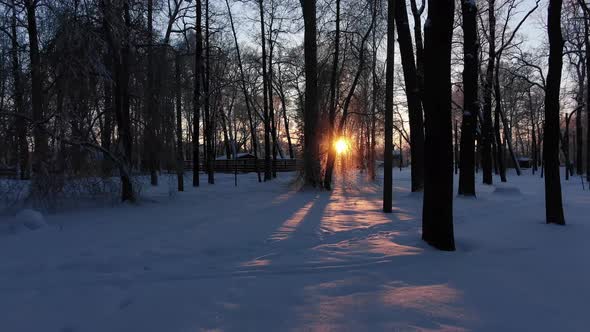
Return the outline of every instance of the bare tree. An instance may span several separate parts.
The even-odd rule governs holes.
[[[462,121],[461,127],[460,160],[460,173],[458,194],[467,196],[475,196],[475,135],[477,124],[477,116],[479,112],[478,87],[478,76],[479,66],[477,32],[477,7],[475,2],[470,0],[461,0],[462,13],[462,17],[464,57],[463,82],[464,97]]]
[[[301,0],[304,22],[304,33],[305,83],[304,135],[304,185],[312,187],[316,187],[321,185],[320,173],[319,146],[317,128],[319,113],[319,104],[317,88],[317,36],[316,7],[316,0]]]
[[[455,250],[453,226],[453,157],[451,107],[451,46],[454,18],[454,0],[428,0],[428,23],[425,27],[424,70],[425,89],[424,94],[426,128],[425,135],[425,165],[437,165],[425,168],[425,178],[422,225],[422,239],[439,250]]]
[[[405,0],[396,0],[396,15],[395,19],[398,32],[398,39],[406,89],[406,95],[408,106],[408,110],[410,125],[410,133],[411,169],[411,188],[413,192],[422,190],[424,179],[424,134],[423,111],[420,96],[419,80],[417,74],[408,19],[406,4]]]
[[[559,172],[559,113],[560,107],[559,98],[561,78],[563,45],[564,43],[561,32],[561,18],[562,0],[550,0],[548,10],[549,61],[545,100],[545,120],[543,146],[543,155],[545,171],[545,192],[546,214],[546,222],[564,225],[565,221],[563,211],[561,188]]]
[[[384,125],[384,168],[383,197],[383,211],[386,213],[392,213],[393,186],[392,172],[393,170],[393,109],[394,67],[395,45],[395,0],[388,0],[387,33],[386,83]]]

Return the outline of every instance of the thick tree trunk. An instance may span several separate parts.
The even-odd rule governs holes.
[[[395,0],[388,0],[387,33],[386,74],[384,128],[384,170],[383,193],[383,211],[386,213],[392,213],[393,186],[393,109],[394,95],[393,97],[394,79],[395,37]]]
[[[398,39],[406,89],[410,128],[410,151],[412,163],[411,164],[411,192],[422,191],[424,182],[424,130],[423,111],[420,96],[420,92],[415,63],[411,36],[408,21],[408,14],[405,0],[396,0],[395,16],[396,25],[398,32]]]
[[[451,107],[451,46],[454,16],[454,0],[428,0],[428,23],[425,28],[425,87],[424,100],[426,120],[425,147],[426,165],[432,165],[425,169],[425,181],[423,207],[422,239],[437,249],[451,251],[455,250],[453,226],[453,165]]]
[[[304,186],[316,187],[321,185],[320,172],[319,147],[317,128],[319,116],[319,108],[317,76],[317,33],[316,10],[316,0],[302,0],[304,24],[304,34],[305,84],[304,135]]]
[[[463,81],[464,99],[461,129],[460,152],[460,167],[458,194],[466,196],[475,196],[475,137],[477,125],[477,114],[479,113],[478,82],[479,60],[478,54],[479,50],[479,45],[477,39],[477,7],[475,2],[470,0],[461,0],[462,9],[464,50],[464,58]]]
[[[543,144],[543,155],[545,171],[545,192],[546,214],[546,222],[564,225],[565,221],[563,211],[561,188],[559,172],[559,116],[560,106],[559,99],[562,65],[562,53],[564,43],[561,32],[561,16],[562,0],[550,0],[548,10],[549,61],[549,65],[546,83],[545,110],[545,123]]]

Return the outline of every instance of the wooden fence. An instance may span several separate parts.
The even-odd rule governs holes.
[[[0,178],[16,178],[17,176],[17,172],[16,168],[0,168]]]
[[[256,172],[256,165],[262,173],[264,170],[264,159],[238,159],[236,160],[230,159],[224,160],[214,160],[214,168],[215,172],[224,173],[232,173],[236,171],[240,173]],[[272,161],[277,172],[290,172],[302,169],[303,165],[302,161],[297,159],[279,159]],[[185,170],[192,170],[193,163],[192,160],[185,160]],[[203,162],[201,161],[200,169],[203,170],[204,168]]]

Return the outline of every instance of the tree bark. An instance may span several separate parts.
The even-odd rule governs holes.
[[[410,129],[411,178],[411,188],[412,192],[422,191],[424,183],[424,130],[423,111],[420,96],[420,91],[415,63],[411,36],[408,21],[408,14],[405,0],[396,0],[395,16],[396,26],[398,30],[398,39],[404,77],[404,81],[406,86],[406,95],[408,106]]]
[[[182,101],[181,78],[180,59],[180,55],[177,53],[175,56],[175,86],[176,122],[176,142],[177,166],[176,164],[177,172],[177,185],[178,191],[184,191],[184,155],[183,151],[182,128]]]
[[[426,165],[432,165],[425,169],[425,181],[423,207],[422,234],[423,240],[437,249],[451,251],[455,250],[453,223],[453,163],[451,95],[451,49],[454,15],[454,0],[428,0],[428,19],[425,28],[425,87],[424,100],[426,120],[425,147]]]
[[[330,84],[330,105],[328,117],[328,144],[329,148],[328,157],[330,160],[330,154],[333,154],[332,149],[334,148],[333,143],[336,137],[335,128],[335,123],[337,103],[338,98],[336,94],[337,90],[338,78],[339,48],[340,50],[340,0],[336,0],[336,12],[335,27],[334,50]],[[332,172],[327,166],[324,178],[324,188],[327,190],[331,190],[332,178]],[[327,164],[329,165],[329,159]]]
[[[478,54],[479,50],[479,45],[477,39],[477,7],[475,2],[471,0],[461,0],[462,9],[464,49],[464,58],[463,81],[464,99],[461,129],[460,152],[460,167],[458,194],[466,196],[475,196],[475,137],[477,125],[477,115],[479,112],[478,82],[479,60]]]
[[[319,116],[319,108],[317,76],[317,33],[316,10],[316,0],[301,0],[303,12],[304,24],[304,37],[305,81],[304,137],[304,185],[310,187],[316,187],[321,185],[320,172],[319,147],[317,127]]]
[[[210,33],[209,18],[210,14],[209,9],[209,0],[205,0],[205,68],[203,80],[204,110],[205,147],[206,151],[205,161],[206,163],[206,169],[208,176],[208,183],[213,185],[215,181],[214,176],[214,167],[215,153],[213,147],[214,133],[213,128],[213,123],[210,112],[211,107],[210,96],[210,49],[211,51],[210,42]]]
[[[47,165],[48,159],[48,142],[44,127],[44,108],[43,77],[40,60],[38,36],[36,13],[37,2],[33,0],[25,0],[25,4],[27,16],[27,28],[29,37],[30,51],[29,49],[31,73],[31,95],[33,127],[34,148],[33,155],[33,190],[40,184],[39,181],[48,175]]]
[[[383,193],[383,211],[386,213],[392,213],[393,185],[393,115],[394,71],[395,43],[395,0],[388,0],[387,33],[386,74],[384,128],[384,170]]]
[[[147,85],[145,103],[145,113],[146,121],[144,133],[144,150],[146,154],[148,167],[150,174],[150,182],[152,186],[158,186],[158,176],[157,172],[158,168],[158,141],[156,137],[156,123],[155,119],[156,115],[156,102],[157,104],[156,92],[154,88],[154,64],[153,45],[154,41],[153,34],[153,0],[147,0],[147,30],[148,35],[147,56],[147,71],[146,80]]]
[[[560,178],[559,173],[559,114],[560,108],[559,99],[562,65],[562,53],[564,43],[561,32],[561,18],[562,0],[550,0],[548,10],[549,61],[548,73],[546,83],[545,108],[545,121],[543,145],[543,155],[545,171],[545,192],[546,214],[546,222],[565,225],[563,210]]]
[[[195,55],[194,78],[193,107],[193,121],[192,125],[193,129],[193,137],[192,141],[193,149],[193,186],[197,188],[200,184],[199,174],[200,170],[199,136],[201,99],[201,85],[203,64],[202,57],[202,5],[201,0],[196,0],[196,38]]]
[[[411,9],[414,21],[414,34],[416,49],[416,58],[417,76],[419,88],[419,92],[422,100],[424,99],[422,97],[424,89],[424,49],[422,35],[422,29],[421,16],[424,10],[425,6],[425,0],[422,0],[420,8],[418,8],[416,4],[416,0],[410,0]]]
[[[584,24],[585,38],[584,38],[586,67],[586,80],[587,81],[586,88],[586,117],[587,121],[586,132],[586,179],[590,184],[590,6],[585,4],[584,0],[578,0],[583,9],[584,15]]]
[[[482,151],[482,163],[483,183],[489,185],[493,184],[492,171],[492,143],[493,139],[492,124],[492,89],[495,58],[495,30],[496,26],[495,15],[495,0],[488,0],[488,10],[489,20],[488,24],[489,36],[488,44],[489,48],[488,60],[484,88],[484,96],[483,117],[481,141]]]

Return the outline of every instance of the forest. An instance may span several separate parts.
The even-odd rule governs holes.
[[[581,0],[0,0],[0,220],[0,238],[22,227],[35,229],[48,225],[64,229],[72,222],[67,213],[83,213],[89,221],[99,218],[104,207],[104,219],[118,220],[109,231],[100,230],[98,220],[89,226],[104,240],[123,227],[120,241],[145,250],[152,245],[127,237],[136,228],[153,231],[164,242],[155,214],[164,222],[177,218],[173,227],[182,244],[191,241],[180,233],[195,218],[189,232],[204,242],[172,250],[214,252],[241,266],[239,270],[218,272],[229,280],[238,274],[251,275],[271,262],[261,257],[276,255],[306,271],[319,262],[333,262],[356,255],[377,264],[369,253],[378,238],[400,245],[383,256],[410,255],[411,248],[427,252],[424,264],[429,265],[446,250],[462,255],[477,243],[510,238],[495,232],[504,227],[520,234],[538,231],[539,241],[552,242],[552,233],[559,237],[557,247],[569,242],[561,229],[586,227],[590,179],[590,1]],[[206,238],[215,232],[233,226],[238,218],[253,226],[238,226],[244,239],[219,239],[221,243],[242,241],[239,260]],[[348,244],[337,243],[342,251],[358,239],[352,229],[366,242],[362,249],[332,260],[317,253],[326,236],[345,236]],[[275,321],[270,325],[244,325],[245,330],[323,329],[307,316],[300,325]],[[411,325],[363,325],[331,325],[337,330],[403,330]],[[307,256],[273,247],[297,234]],[[494,330],[493,325],[470,325],[456,316],[436,321],[442,331],[446,320],[470,330]],[[528,230],[510,223],[524,220],[566,227]],[[528,325],[516,316],[508,326],[550,331],[549,325]],[[476,220],[505,219],[503,226],[463,225]],[[411,241],[394,237],[406,231],[403,220],[413,220]],[[79,236],[55,234],[43,241],[54,243]],[[216,325],[206,316],[197,327],[215,330]],[[261,255],[246,264],[242,260],[258,247]],[[579,316],[568,331],[590,324]],[[429,329],[429,318],[419,319],[417,327]],[[0,243],[0,251],[25,245]],[[247,238],[268,235],[263,245]],[[210,308],[211,302],[200,299],[197,308]],[[278,223],[274,233],[261,220]],[[346,273],[356,269],[358,260],[345,267]],[[197,269],[198,279],[212,277]],[[481,238],[477,230],[489,231],[489,237]],[[573,279],[590,275],[587,268]],[[277,210],[284,194],[285,210]],[[301,299],[291,293],[293,307]],[[243,330],[224,321],[229,330]],[[498,241],[500,248],[516,244]],[[241,315],[232,323],[248,321]],[[582,251],[566,245],[564,250]],[[269,274],[279,273],[267,266]]]

